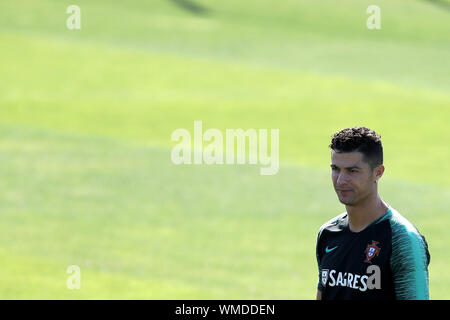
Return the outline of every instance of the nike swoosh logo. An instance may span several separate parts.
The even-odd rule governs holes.
[[[331,252],[337,248],[339,247],[337,246],[336,246],[332,248],[329,249],[328,246],[325,248],[326,253],[330,253]]]

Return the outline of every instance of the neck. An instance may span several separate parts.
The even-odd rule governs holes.
[[[349,227],[352,232],[359,232],[365,229],[369,225],[381,217],[387,212],[388,206],[380,197],[376,192],[373,197],[368,197],[365,201],[353,206],[346,206],[346,208],[349,220]]]

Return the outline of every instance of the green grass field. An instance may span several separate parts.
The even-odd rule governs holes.
[[[292,1],[194,1],[206,9],[194,13],[169,0],[139,1],[75,1],[81,7],[81,30],[66,29],[66,7],[74,2],[53,0],[0,2],[0,272],[0,299],[314,299],[316,291],[317,273],[315,242],[320,225],[345,210],[331,189],[329,140],[335,130],[362,124],[378,131],[383,139],[386,171],[379,190],[384,199],[418,227],[430,244],[430,298],[450,299],[449,255],[450,143],[450,31],[448,1],[354,0]],[[204,128],[280,128],[280,172],[274,176],[260,176],[258,166],[176,166],[170,161],[171,133],[178,128],[193,130],[193,120],[202,120]],[[382,30],[366,29],[366,8],[373,3],[381,7]],[[81,290],[67,290],[66,267],[77,264],[81,269]]]

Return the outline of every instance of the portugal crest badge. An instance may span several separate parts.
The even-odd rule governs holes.
[[[380,243],[372,240],[372,243],[367,245],[365,252],[366,256],[366,259],[363,261],[367,263],[372,263],[371,260],[373,258],[376,256],[378,256],[381,249],[381,248],[377,246]]]

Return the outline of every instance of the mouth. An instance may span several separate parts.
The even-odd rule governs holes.
[[[346,195],[347,195],[352,192],[354,191],[350,189],[336,189],[337,192],[345,196]]]

